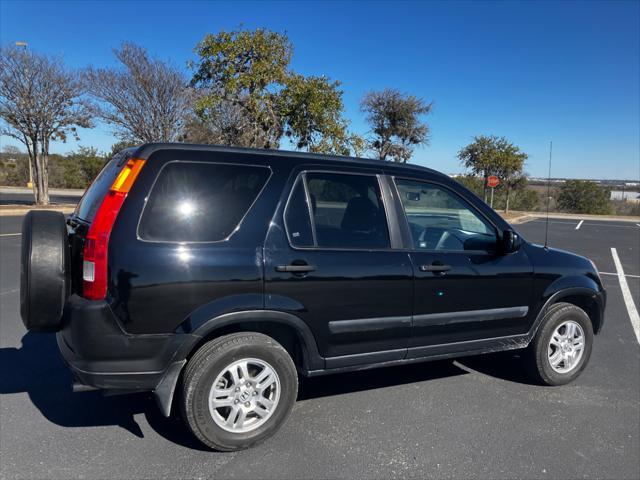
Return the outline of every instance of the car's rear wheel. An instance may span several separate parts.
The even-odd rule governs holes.
[[[536,335],[526,351],[524,358],[527,368],[533,379],[542,384],[555,386],[569,383],[574,380],[582,373],[588,362],[591,353],[593,340],[593,329],[591,321],[588,316],[581,308],[569,303],[558,303],[549,308],[543,319]]]
[[[69,246],[65,218],[61,212],[32,210],[25,215],[22,226],[20,305],[21,316],[26,329],[36,332],[52,332],[60,329],[63,310],[68,296],[70,284],[69,271]]]
[[[274,434],[288,418],[296,398],[298,385],[295,365],[286,350],[273,339],[263,334],[248,332],[226,335],[204,344],[189,361],[185,369],[183,380],[182,410],[184,418],[195,436],[208,446],[217,450],[228,451],[244,449],[262,441]]]

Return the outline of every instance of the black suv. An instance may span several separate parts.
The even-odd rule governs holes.
[[[192,431],[205,444],[220,451],[246,448],[272,435],[287,418],[297,397],[298,375],[313,376],[521,348],[524,365],[540,384],[563,385],[579,376],[591,354],[593,335],[602,329],[605,293],[595,265],[586,258],[528,243],[488,205],[449,177],[426,168],[361,159],[276,151],[265,151],[180,144],[149,144],[120,152],[104,168],[68,219],[57,213],[33,210],[24,218],[21,281],[21,315],[28,330],[56,332],[59,348],[74,375],[74,390],[103,389],[118,392],[153,391],[163,413],[168,416],[175,402]]]

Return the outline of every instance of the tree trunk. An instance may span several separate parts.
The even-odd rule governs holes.
[[[43,137],[40,150],[40,175],[38,179],[38,187],[40,190],[40,200],[37,205],[49,205],[49,139]]]
[[[508,213],[509,211],[510,190],[510,189],[507,185],[506,192],[506,198],[505,209],[505,213]]]
[[[45,169],[43,156],[38,140],[34,144],[35,167],[33,173],[36,192],[36,205],[48,205],[49,203],[48,192],[45,183]]]
[[[488,176],[485,174],[483,181],[483,188],[484,198],[484,202],[487,203],[488,197],[487,193],[488,191],[488,186],[487,184],[488,180]]]
[[[29,158],[29,169],[30,175],[31,187],[34,197],[34,201],[37,201],[37,191],[36,182],[34,181],[33,172],[35,172],[36,166],[36,154],[37,144],[33,140],[29,138],[25,135],[23,143],[25,144]]]
[[[43,161],[42,178],[43,176],[43,193],[44,205],[48,205],[50,203],[49,192],[49,164],[49,138],[43,139],[42,157]]]

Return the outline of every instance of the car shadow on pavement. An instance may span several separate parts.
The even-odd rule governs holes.
[[[517,352],[508,351],[454,359],[426,362],[383,368],[308,378],[300,377],[300,385],[298,400],[303,400],[321,397],[421,382],[433,380],[476,372],[496,378],[522,384],[535,385],[525,372]]]
[[[22,337],[22,348],[0,348],[0,395],[4,395],[26,392],[32,402],[50,422],[65,427],[78,427],[119,426],[139,438],[145,437],[134,416],[142,413],[153,430],[170,441],[192,449],[206,450],[190,433],[181,420],[175,416],[168,419],[162,416],[151,394],[147,393],[107,396],[98,391],[73,393],[71,388],[72,377],[59,353],[54,334],[40,334],[28,333]]]
[[[107,396],[97,391],[73,393],[71,388],[72,378],[59,353],[54,334],[27,333],[22,337],[22,348],[0,348],[0,396],[25,392],[47,420],[62,427],[83,427],[118,426],[140,438],[144,438],[143,431],[134,416],[144,414],[149,426],[157,433],[172,442],[192,449],[207,450],[191,434],[182,420],[175,413],[169,418],[163,417],[150,393]],[[513,359],[513,352],[508,358],[505,354],[496,354],[453,360],[436,361],[309,378],[300,377],[299,401],[310,399],[421,382],[467,374],[470,370],[512,381],[528,383],[517,361]]]
[[[464,368],[492,377],[515,383],[527,385],[539,385],[527,374],[518,350],[514,350],[460,358],[456,359],[456,363],[460,364]]]
[[[337,374],[308,378],[300,377],[300,384],[298,400],[305,400],[315,398],[349,393],[421,382],[465,374],[469,372],[458,367],[450,360],[437,361],[409,364],[398,366],[364,370],[355,372]]]

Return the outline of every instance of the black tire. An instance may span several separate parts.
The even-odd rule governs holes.
[[[25,215],[22,226],[21,274],[20,285],[21,316],[26,329],[35,332],[54,332],[60,329],[63,311],[68,295],[70,281],[68,273],[69,259],[69,247],[65,216],[60,212],[32,210]]]
[[[287,420],[297,397],[298,383],[296,368],[291,358],[285,349],[272,338],[259,333],[245,332],[226,335],[206,343],[195,353],[186,366],[183,377],[182,400],[181,404],[183,416],[194,435],[208,447],[221,451],[234,451],[248,448],[272,436]],[[231,432],[220,427],[214,420],[209,408],[209,394],[215,380],[222,371],[234,362],[245,358],[252,358],[266,362],[274,369],[280,382],[280,396],[274,411],[264,423],[253,430],[241,433]]]
[[[572,304],[560,302],[551,306],[543,318],[535,336],[523,355],[525,366],[532,379],[543,385],[554,386],[565,385],[575,380],[585,368],[590,358],[593,342],[593,328],[591,320],[582,309]],[[557,327],[567,320],[571,320],[579,324],[584,334],[584,348],[581,359],[572,369],[565,373],[558,372],[552,368],[548,352],[550,339]]]

